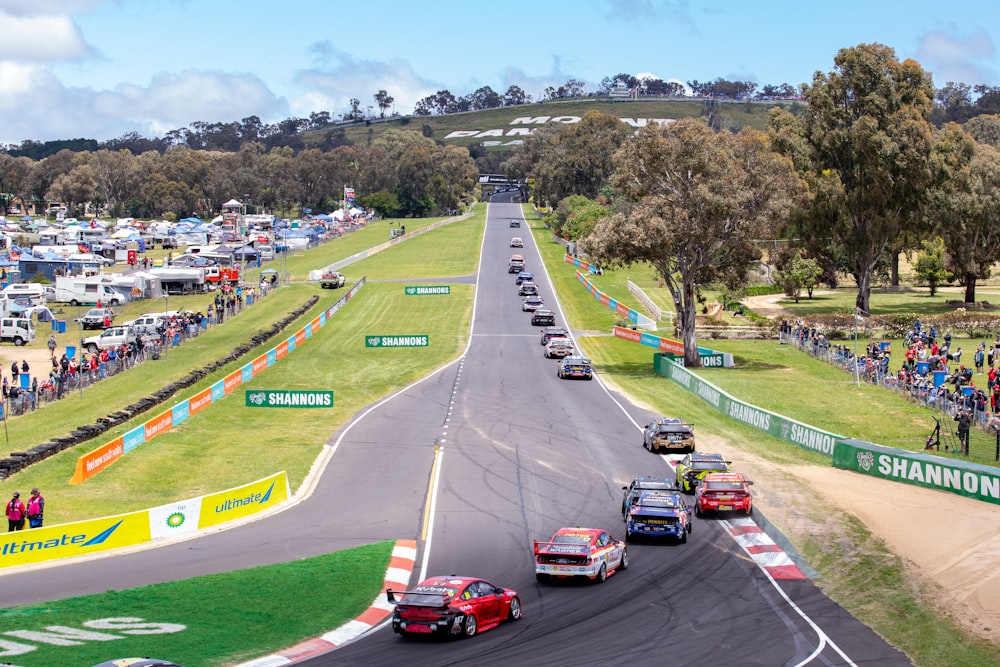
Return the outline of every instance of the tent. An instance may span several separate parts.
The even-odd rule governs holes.
[[[196,225],[202,224],[202,222],[199,218],[195,217],[189,217],[180,220],[179,222],[184,223],[188,223]]]

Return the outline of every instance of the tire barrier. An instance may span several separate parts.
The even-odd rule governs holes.
[[[312,296],[305,303],[265,330],[251,337],[250,341],[239,346],[226,356],[189,373],[177,381],[171,382],[149,395],[117,411],[96,419],[94,424],[80,425],[66,436],[59,436],[33,447],[26,452],[13,452],[6,458],[0,459],[0,481],[29,466],[64,450],[98,437],[105,432],[163,404],[179,391],[192,386],[215,371],[238,360],[276,336],[313,307],[319,300],[319,296]]]

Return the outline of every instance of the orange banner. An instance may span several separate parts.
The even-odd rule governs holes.
[[[263,354],[252,361],[252,374],[255,376],[267,369],[267,355]]]
[[[70,481],[71,484],[79,484],[96,475],[124,454],[123,437],[119,436],[106,444],[83,455],[78,458],[74,474]]]
[[[172,425],[172,410],[168,410],[145,422],[145,439],[148,441],[160,434],[169,430]]]
[[[191,397],[189,400],[189,414],[192,415],[209,406],[212,404],[212,395],[211,388],[208,388]]]
[[[302,329],[295,333],[295,343],[296,347],[301,346],[306,340],[306,336],[305,331],[306,330]]]
[[[223,388],[226,395],[230,394],[230,393],[242,384],[242,370],[237,370],[224,378]]]
[[[288,350],[287,339],[278,345],[275,349],[276,355],[276,359],[280,359],[288,354]]]

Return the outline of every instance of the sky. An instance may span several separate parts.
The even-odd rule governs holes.
[[[460,98],[486,85],[501,94],[514,84],[538,101],[546,88],[579,79],[591,93],[606,76],[651,74],[664,80],[708,81],[720,78],[768,84],[808,84],[815,72],[830,72],[838,49],[876,42],[892,47],[899,58],[913,58],[932,74],[936,88],[950,81],[1000,86],[1000,3],[977,0],[956,5],[938,0],[843,0],[834,3],[791,0],[519,0],[488,3],[464,0],[346,2],[341,0],[0,0],[0,144],[80,138],[109,140],[134,131],[150,139],[197,122],[233,122],[255,115],[267,124],[324,110],[338,120],[357,97],[364,112],[378,113],[373,96],[382,89],[396,100],[390,112],[410,114],[418,100],[443,89]]]

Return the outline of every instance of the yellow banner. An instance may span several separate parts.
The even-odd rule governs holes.
[[[199,528],[205,528],[260,512],[288,499],[289,491],[287,473],[283,472],[244,486],[215,494],[207,495],[202,498]]]
[[[144,510],[123,515],[0,534],[0,568],[36,563],[45,561],[86,555],[145,542],[150,540],[148,512]]]

